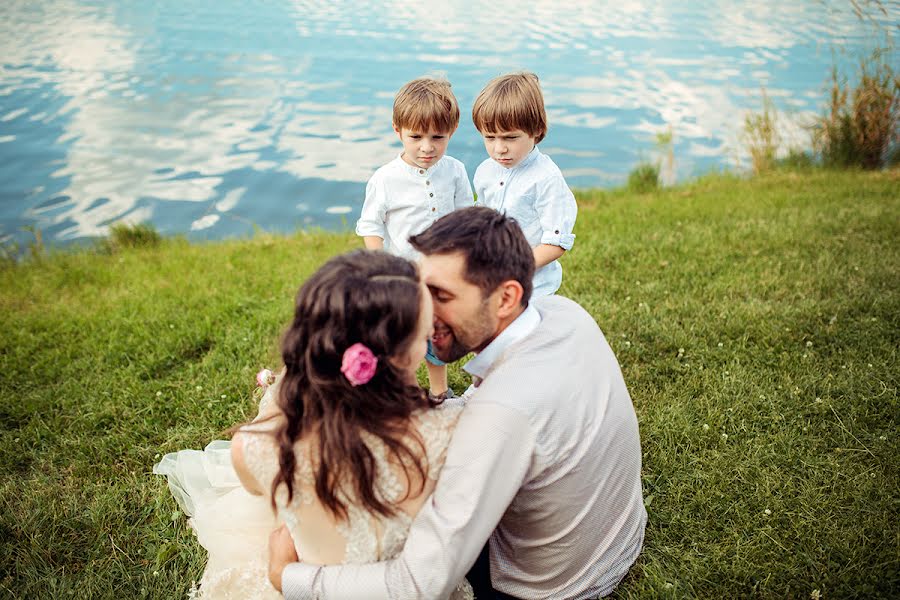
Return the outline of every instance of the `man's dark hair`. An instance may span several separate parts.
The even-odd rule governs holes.
[[[439,219],[423,232],[409,238],[411,245],[424,255],[459,253],[463,254],[466,266],[464,276],[468,282],[478,286],[485,297],[494,291],[503,281],[516,280],[523,287],[522,306],[527,306],[532,292],[535,265],[533,251],[519,225],[515,220],[488,207],[472,207],[452,212]]]

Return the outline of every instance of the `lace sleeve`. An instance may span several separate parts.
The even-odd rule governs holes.
[[[464,407],[460,405],[443,405],[436,408],[420,412],[415,418],[417,422],[419,431],[425,444],[428,463],[428,476],[432,479],[437,479],[446,458],[446,451],[460,415]]]

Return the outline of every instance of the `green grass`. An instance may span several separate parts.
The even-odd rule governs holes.
[[[644,553],[614,596],[618,598],[810,598],[815,589],[825,598],[891,597],[900,592],[900,537],[898,355],[900,344],[900,172],[777,172],[750,181],[721,175],[650,194],[581,192],[576,245],[564,259],[563,294],[577,299],[596,317],[620,359],[638,413],[644,454],[644,485],[650,519]],[[302,234],[199,245],[164,239],[159,246],[106,253],[64,253],[0,270],[0,462],[0,597],[179,598],[201,574],[204,559],[164,483],[149,472],[158,454],[186,447],[201,447],[235,423],[252,416],[254,375],[260,367],[276,365],[278,336],[291,314],[293,296],[301,281],[328,257],[361,244],[349,234]],[[454,366],[450,382],[458,389],[466,385]]]

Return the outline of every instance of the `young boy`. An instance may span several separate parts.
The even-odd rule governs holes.
[[[572,232],[577,214],[576,201],[556,164],[536,147],[544,138],[548,127],[542,93],[537,75],[525,72],[505,75],[491,80],[475,100],[472,113],[474,124],[482,135],[489,157],[475,170],[474,185],[479,204],[505,212],[519,223],[533,249],[536,267],[532,297],[554,294],[562,284],[562,268],[557,259],[573,245],[575,236]]]
[[[413,80],[403,86],[396,95],[393,107],[393,127],[404,147],[399,156],[376,171],[367,184],[365,201],[356,228],[357,235],[362,236],[367,249],[381,249],[411,260],[418,260],[418,254],[408,242],[408,238],[423,231],[439,218],[456,209],[473,206],[474,200],[465,167],[461,162],[445,154],[449,140],[458,127],[460,112],[448,81],[426,77]],[[431,394],[441,399],[453,395],[448,387],[446,365],[432,354],[430,341],[426,360]]]

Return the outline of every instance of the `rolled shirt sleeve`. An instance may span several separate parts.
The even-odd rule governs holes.
[[[561,176],[544,179],[536,187],[535,207],[542,231],[540,243],[558,246],[566,250],[571,250],[576,236],[572,233],[577,215],[577,205],[574,195],[563,178]]]
[[[356,226],[356,234],[360,236],[376,236],[385,239],[385,227],[387,195],[382,180],[373,177],[367,182],[365,199],[359,220]]]
[[[374,564],[319,567],[297,563],[288,566],[283,573],[282,586],[287,600],[337,599],[348,600],[429,600],[448,597],[471,567],[523,483],[531,465],[536,439],[527,417],[522,413],[509,407],[487,402],[473,402],[464,410],[455,430],[435,491],[416,516],[401,554],[396,559]]]

